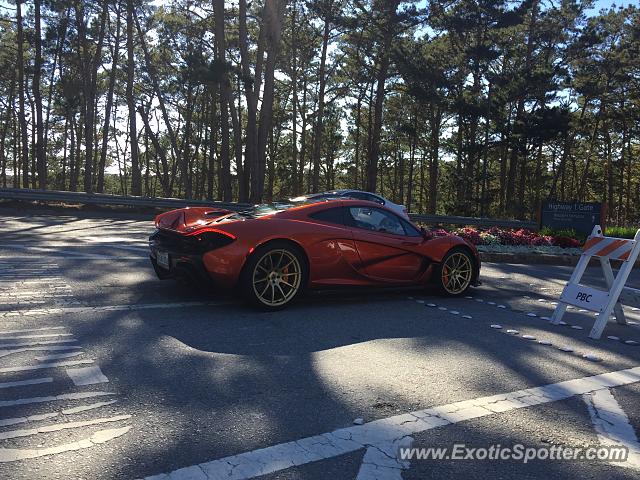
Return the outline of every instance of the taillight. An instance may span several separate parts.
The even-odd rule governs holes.
[[[203,253],[228,246],[236,240],[235,236],[227,232],[211,228],[201,229],[196,234],[189,234],[187,237],[192,241],[200,252]]]

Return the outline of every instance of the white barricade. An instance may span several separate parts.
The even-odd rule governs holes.
[[[601,227],[596,225],[584,245],[582,255],[569,281],[564,289],[551,320],[552,325],[560,323],[568,305],[599,313],[589,336],[594,339],[599,339],[612,313],[619,324],[626,324],[622,304],[634,306],[640,306],[640,290],[624,287],[640,252],[640,230],[638,230],[633,240],[607,237],[603,236]],[[608,291],[582,285],[580,281],[592,257],[597,257],[600,262]],[[609,260],[619,260],[623,262],[615,277]]]

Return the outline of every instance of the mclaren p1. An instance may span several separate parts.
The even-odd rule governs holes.
[[[186,278],[205,288],[239,289],[246,299],[262,309],[275,310],[283,308],[301,296],[305,290],[351,286],[356,287],[393,287],[435,284],[444,294],[455,296],[463,295],[470,286],[478,284],[480,265],[479,255],[474,246],[455,236],[434,236],[429,232],[416,226],[389,209],[372,201],[338,199],[326,201],[313,201],[300,205],[289,203],[260,205],[243,212],[234,212],[212,208],[183,208],[158,215],[155,220],[156,230],[149,239],[151,262],[159,279]]]

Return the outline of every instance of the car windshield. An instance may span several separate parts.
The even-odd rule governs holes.
[[[287,210],[295,205],[291,203],[272,202],[274,203],[261,204],[253,206],[247,209],[237,213],[236,215],[245,218],[256,218],[268,215],[282,211]]]

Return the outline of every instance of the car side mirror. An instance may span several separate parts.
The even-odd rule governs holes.
[[[434,238],[434,234],[430,231],[428,231],[423,227],[420,229],[423,239],[426,241],[430,240]]]

